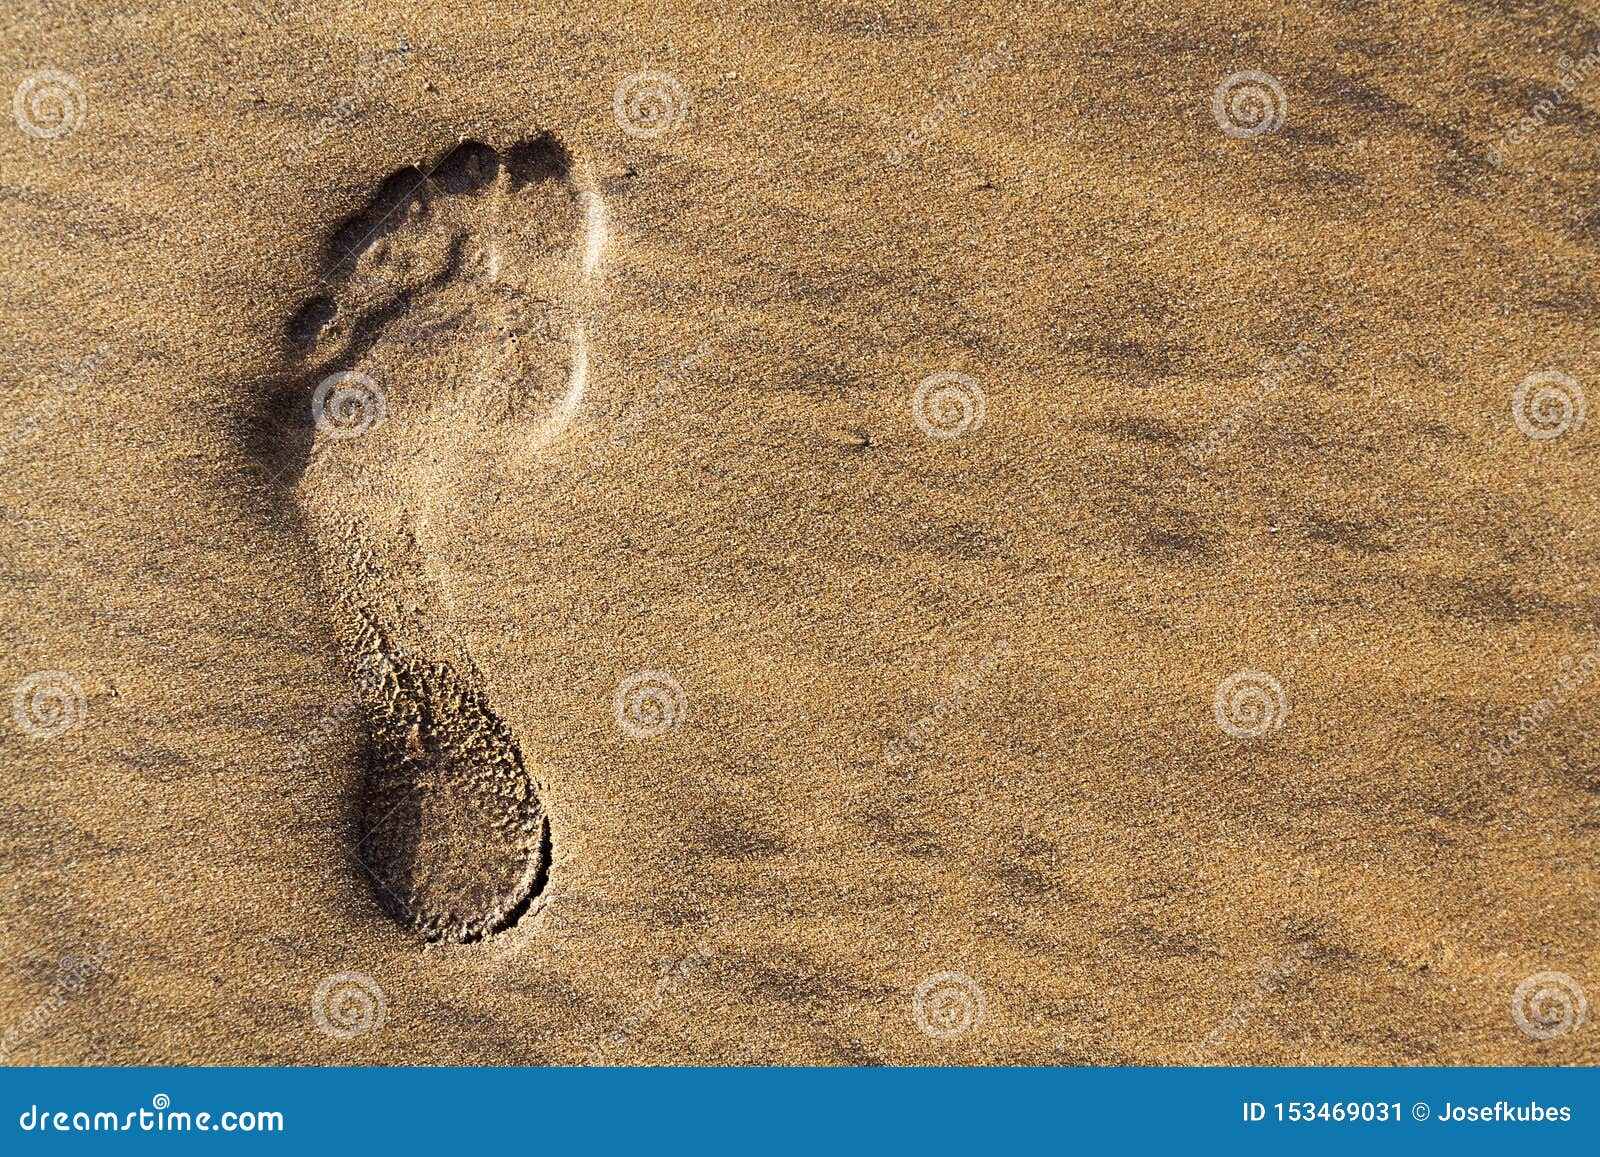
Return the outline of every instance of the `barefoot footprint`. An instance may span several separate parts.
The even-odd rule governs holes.
[[[603,231],[598,198],[577,188],[566,153],[552,138],[542,137],[501,152],[476,142],[462,143],[429,171],[406,168],[385,179],[368,206],[345,222],[328,242],[324,290],[297,310],[286,331],[297,371],[290,377],[290,443],[277,448],[284,467],[298,472],[294,495],[312,530],[336,608],[341,647],[350,664],[369,739],[355,855],[385,910],[432,939],[473,941],[514,924],[543,886],[550,859],[548,820],[515,738],[487,703],[483,679],[453,624],[460,623],[441,545],[468,529],[453,518],[453,494],[475,492],[483,478],[570,423],[583,394],[587,352],[581,305]]]

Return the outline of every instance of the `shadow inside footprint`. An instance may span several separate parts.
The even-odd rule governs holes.
[[[477,693],[450,669],[404,653],[380,653],[358,664],[357,688],[368,727],[367,766],[362,787],[355,858],[369,876],[380,904],[390,915],[434,940],[473,941],[514,924],[543,886],[550,859],[548,822],[509,730]]]
[[[464,397],[474,401],[472,431],[519,412],[516,393],[549,388],[567,366],[557,319],[573,248],[571,160],[548,134],[501,151],[476,141],[463,142],[431,166],[401,168],[380,182],[371,198],[333,229],[323,249],[323,283],[284,324],[286,371],[267,386],[244,441],[312,531],[335,602],[367,739],[353,852],[383,910],[431,939],[474,941],[514,924],[544,885],[551,858],[548,819],[513,735],[488,703],[473,657],[438,614],[443,604],[417,522],[438,485],[444,422],[461,422]],[[525,259],[546,281],[529,286],[508,281],[515,258]],[[547,312],[507,324],[505,311],[535,304]],[[493,370],[511,363],[510,346],[523,372],[502,380]]]

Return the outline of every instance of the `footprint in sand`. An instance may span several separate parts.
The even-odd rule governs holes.
[[[486,700],[483,680],[455,626],[465,618],[443,562],[453,536],[472,532],[460,519],[458,496],[480,493],[485,479],[559,434],[577,413],[587,375],[584,301],[604,233],[598,197],[579,188],[564,149],[544,136],[501,152],[476,142],[464,142],[430,169],[405,168],[384,180],[369,204],[339,227],[327,245],[323,290],[298,309],[285,328],[294,367],[273,401],[274,458],[316,540],[369,741],[355,855],[385,910],[432,939],[472,941],[514,924],[543,886],[550,860],[548,820],[516,740]]]

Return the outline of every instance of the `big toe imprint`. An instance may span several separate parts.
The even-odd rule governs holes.
[[[550,859],[548,820],[518,743],[488,703],[482,678],[459,631],[447,560],[451,536],[462,532],[445,499],[474,490],[517,445],[556,435],[575,416],[582,398],[586,343],[582,317],[584,285],[592,271],[597,199],[576,188],[565,151],[548,136],[502,152],[468,141],[429,170],[404,168],[382,182],[367,205],[336,229],[325,250],[324,290],[303,304],[285,328],[295,371],[271,400],[274,466],[287,478],[316,540],[369,741],[354,856],[386,911],[433,939],[474,940],[514,924],[543,885]]]

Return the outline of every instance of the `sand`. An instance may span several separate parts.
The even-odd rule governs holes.
[[[22,92],[0,138],[2,713],[0,720],[0,1049],[9,1063],[670,1064],[1594,1064],[1600,984],[1596,454],[1596,218],[1600,24],[1564,6],[1303,6],[909,3],[291,5],[9,5],[0,16],[6,93]],[[387,180],[411,166],[427,181],[415,204]]]

